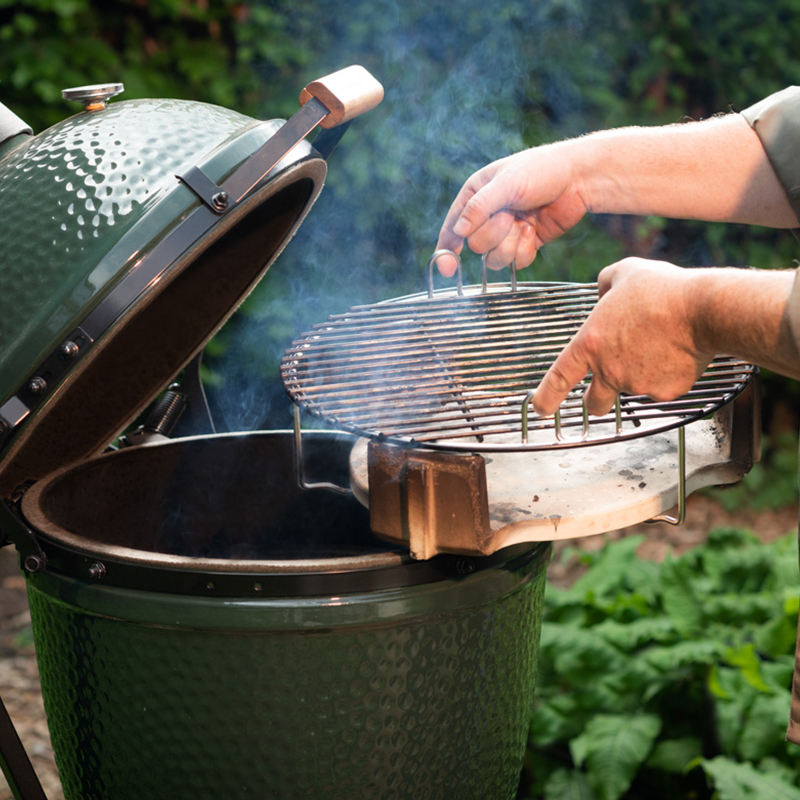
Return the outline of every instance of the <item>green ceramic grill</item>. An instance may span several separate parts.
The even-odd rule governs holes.
[[[531,712],[548,544],[517,545],[483,558],[444,553],[427,560],[412,560],[407,548],[378,541],[371,532],[368,512],[352,497],[314,484],[347,482],[354,438],[334,431],[304,434],[302,471],[311,483],[298,481],[297,439],[284,431],[164,438],[106,453],[107,447],[192,361],[277,257],[322,189],[328,155],[353,117],[379,103],[383,90],[367,72],[357,66],[312,83],[301,94],[301,109],[290,120],[261,122],[226,109],[177,100],[109,101],[121,86],[79,87],[66,95],[85,104],[85,111],[36,136],[11,112],[0,113],[0,244],[3,248],[0,378],[0,522],[4,539],[16,545],[27,582],[43,696],[61,780],[67,800],[291,798],[510,800],[516,793]],[[19,800],[44,798],[7,715],[0,715],[0,752],[6,777]],[[305,138],[318,124],[322,129],[310,143]]]

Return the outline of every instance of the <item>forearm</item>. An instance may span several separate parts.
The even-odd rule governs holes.
[[[766,271],[760,270],[727,268],[688,270],[690,278],[686,286],[686,301],[694,339],[699,350],[732,355],[794,378],[800,378],[800,355],[792,328],[790,316],[790,299],[796,278],[795,270]]]
[[[800,136],[800,108],[788,113],[781,103],[765,102],[743,112],[759,111],[757,134],[742,114],[732,114],[703,121],[659,127],[615,129],[527,150],[492,163],[470,176],[454,200],[440,232],[437,247],[460,251],[465,238],[475,252],[488,254],[488,265],[500,268],[513,262],[519,270],[532,262],[540,248],[577,224],[586,212],[621,214],[755,224],[778,228],[800,227],[788,195],[800,201],[800,169],[796,168],[794,140]],[[445,275],[455,271],[455,259],[438,263]],[[800,105],[800,89],[782,97],[790,104]],[[759,136],[767,136],[769,157]]]
[[[572,162],[572,173],[579,192],[588,210],[597,213],[635,214],[756,224],[780,228],[798,227],[798,221],[767,157],[759,138],[741,115],[731,114],[703,121],[650,128],[629,128],[600,132],[560,145]]]

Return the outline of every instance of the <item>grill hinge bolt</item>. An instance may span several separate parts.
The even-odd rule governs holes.
[[[100,562],[93,562],[88,569],[88,574],[90,578],[97,580],[104,578],[106,573],[106,569],[104,564]]]
[[[60,357],[66,360],[76,358],[80,351],[79,345],[72,341],[64,341],[59,348],[59,353]]]
[[[28,554],[30,555],[25,556],[23,563],[25,571],[32,573],[38,572],[44,569],[46,565],[46,558],[42,555]]]
[[[211,203],[215,211],[222,212],[227,208],[229,203],[229,197],[226,191],[215,192],[211,198]]]
[[[47,384],[46,380],[40,377],[36,377],[31,380],[28,385],[28,391],[35,396],[42,396],[47,390]]]
[[[474,560],[466,557],[460,557],[456,563],[456,569],[459,574],[464,575],[473,574],[476,570],[476,564]]]

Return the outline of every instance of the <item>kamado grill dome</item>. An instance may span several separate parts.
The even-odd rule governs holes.
[[[303,139],[329,112],[313,97],[287,127],[280,120],[260,122],[230,110],[189,101],[141,100],[104,104],[119,89],[113,85],[70,90],[68,96],[85,101],[87,110],[38,136],[12,135],[0,147],[0,244],[4,253],[0,302],[0,383],[5,395],[0,403],[2,490],[7,493],[22,480],[38,479],[56,468],[101,451],[165,386],[232,313],[288,242],[321,190],[327,168],[322,154]],[[366,73],[358,70],[338,75],[334,82],[352,93],[367,81]],[[376,88],[366,86],[370,104],[380,101]]]
[[[103,451],[195,358],[287,244],[322,188],[328,156],[352,118],[379,103],[383,89],[363,68],[352,67],[310,84],[300,95],[301,108],[291,119],[260,122],[223,108],[177,100],[108,101],[120,86],[81,87],[66,94],[85,103],[85,111],[36,136],[8,110],[0,107],[0,337],[0,526],[3,543],[14,542],[26,577],[42,692],[66,800],[196,800],[202,798],[509,800],[516,792],[530,719],[549,544],[521,544],[478,559],[451,553],[416,562],[405,545],[382,543],[372,534],[367,512],[352,496],[304,486],[298,474],[325,485],[348,482],[354,435],[319,431],[302,434],[302,463],[291,431],[216,435],[208,422],[198,435],[176,439],[128,433],[129,446]],[[5,710],[0,703],[0,762],[19,800],[42,800],[43,794]],[[185,386],[163,393],[165,420]],[[319,124],[323,130],[309,143],[304,138]]]

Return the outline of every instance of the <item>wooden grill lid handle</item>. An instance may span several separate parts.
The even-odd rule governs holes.
[[[347,122],[377,106],[382,101],[384,94],[383,86],[361,65],[353,65],[309,83],[300,93],[299,102],[302,107],[312,98],[316,98],[331,113],[320,122],[321,128],[332,128]]]

